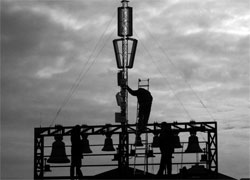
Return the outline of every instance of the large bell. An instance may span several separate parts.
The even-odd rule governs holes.
[[[82,152],[85,153],[92,153],[92,150],[90,149],[89,140],[86,138],[89,137],[85,134],[83,134],[82,137],[82,144],[83,148]]]
[[[113,146],[113,140],[111,139],[111,135],[106,135],[105,143],[104,144],[104,148],[103,146],[102,151],[115,151],[114,147]]]
[[[54,143],[53,141],[52,148],[51,154],[48,160],[46,161],[49,163],[69,163],[70,161],[67,157],[65,147],[64,141],[63,143],[62,139],[63,141],[63,136],[61,135],[55,135],[54,138],[55,138],[55,142]]]
[[[182,145],[180,143],[180,139],[178,135],[179,134],[174,134],[174,148],[182,148]]]
[[[194,131],[190,133],[191,135],[189,138],[188,146],[185,152],[188,153],[196,153],[203,152],[199,145],[198,137],[196,135],[196,131],[195,133]]]
[[[150,147],[159,147],[160,143],[159,137],[156,133],[153,138],[152,146]]]

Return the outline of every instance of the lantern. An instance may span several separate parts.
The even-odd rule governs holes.
[[[127,62],[127,64],[123,64],[126,63],[123,61],[122,54],[122,50],[119,49],[119,46],[121,49],[124,39],[117,39],[113,40],[113,43],[115,54],[117,65],[118,68],[121,69],[125,67],[128,68],[133,68],[135,54],[138,40],[131,38],[126,38],[125,41],[127,41],[129,49],[128,50],[128,55],[130,55],[130,57]]]

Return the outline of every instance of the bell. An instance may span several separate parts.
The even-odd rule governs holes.
[[[50,165],[46,164],[47,160],[46,158],[44,159],[45,163],[44,168],[44,172],[51,172]]]
[[[141,139],[141,137],[140,136],[136,136],[135,142],[134,146],[143,146]]]
[[[180,139],[178,135],[179,134],[174,134],[174,148],[182,148],[182,145],[180,143]]]
[[[146,153],[146,157],[148,158],[153,157],[155,157],[153,153],[153,150],[148,150]]]
[[[104,148],[103,146],[102,151],[115,151],[114,147],[113,146],[113,140],[111,139],[111,135],[106,135],[105,143],[104,144]]]
[[[120,157],[119,153],[119,149],[118,147],[116,151],[118,152],[115,154],[114,155],[114,159],[111,160],[114,161],[118,161]]]
[[[118,161],[119,159],[119,154],[114,154],[114,159],[111,160],[113,161]]]
[[[135,149],[131,149],[129,156],[135,156]]]
[[[159,140],[159,136],[158,135],[154,135],[152,145],[151,147],[159,147],[160,141]]]
[[[84,134],[82,136],[82,144],[83,148],[82,152],[85,153],[92,153],[92,149],[91,151],[89,144],[89,139],[88,141],[87,136],[88,135]]]
[[[44,170],[44,172],[51,172],[50,165],[45,165]]]
[[[198,137],[196,136],[196,132],[191,132],[191,136],[189,138],[188,146],[186,150],[184,151],[187,153],[196,153],[203,152],[199,145]]]
[[[206,154],[202,154],[201,156],[201,160],[199,161],[203,162],[206,162],[207,160],[207,155]]]
[[[63,143],[62,139],[63,141],[63,136],[61,135],[55,135],[54,138],[55,138],[55,142],[54,143],[53,141],[51,154],[47,162],[50,163],[69,163],[70,161],[67,157],[65,147],[64,141]]]

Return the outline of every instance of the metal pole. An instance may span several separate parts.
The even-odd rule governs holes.
[[[121,173],[125,175],[126,175],[126,168],[128,168],[129,164],[129,147],[127,127],[128,117],[128,93],[125,87],[122,87],[122,91],[123,91],[125,95],[123,98],[124,98],[125,106],[125,122],[123,122],[121,123],[122,127],[121,139],[120,143],[121,153],[121,164],[119,165],[121,169]],[[126,8],[128,7],[128,1],[124,0],[122,2],[122,6],[124,9],[124,17],[122,19],[122,25],[125,32],[122,38],[122,52],[123,70],[126,87],[128,85],[128,71],[127,67],[128,59],[128,47],[127,34],[128,26],[127,17],[128,15],[126,10],[125,9]]]

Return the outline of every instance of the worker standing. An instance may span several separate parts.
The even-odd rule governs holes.
[[[72,129],[71,136],[71,141],[72,145],[71,152],[71,160],[70,175],[72,180],[74,179],[75,172],[77,177],[82,178],[83,176],[82,171],[81,173],[81,168],[82,162],[81,162],[83,157],[82,154],[82,144],[80,136],[80,127],[81,126],[77,125]]]
[[[130,94],[137,97],[139,106],[139,118],[137,126],[136,143],[134,144],[137,144],[137,142],[141,142],[141,140],[140,136],[143,130],[145,130],[145,128],[148,122],[151,110],[152,102],[153,98],[151,94],[148,90],[141,88],[140,88],[137,90],[133,90],[128,86],[127,85],[127,89]]]
[[[159,145],[161,153],[161,158],[159,171],[158,171],[157,175],[162,176],[164,171],[166,168],[167,166],[167,174],[170,175],[172,174],[172,155],[174,152],[174,136],[173,132],[171,128],[171,125],[166,123],[167,122],[162,122],[161,126],[161,130],[159,138]]]

